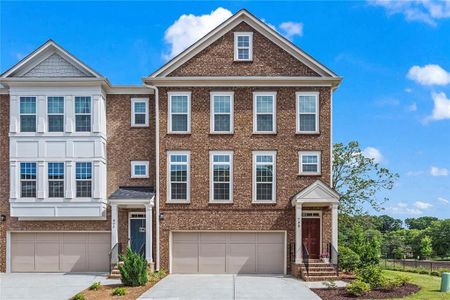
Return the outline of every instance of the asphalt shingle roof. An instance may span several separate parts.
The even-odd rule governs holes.
[[[151,199],[154,195],[154,188],[149,186],[123,186],[125,187],[120,187],[108,198],[111,199]]]

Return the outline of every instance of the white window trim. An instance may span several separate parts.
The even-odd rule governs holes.
[[[321,152],[319,151],[299,151],[298,153],[299,171],[299,175],[321,175]],[[309,172],[303,171],[303,168],[302,157],[308,155],[316,155],[317,157],[317,166],[318,172]]]
[[[131,98],[131,126],[134,127],[148,127],[149,125],[149,99],[147,98]],[[136,124],[135,121],[135,103],[140,103],[143,102],[145,103],[145,123],[143,124]]]
[[[47,96],[46,108],[47,116],[47,132],[51,133],[55,133],[55,132],[50,132],[50,120],[49,116],[53,115],[57,116],[62,115],[63,117],[63,130],[58,133],[64,132],[65,132],[66,123],[65,120],[66,108],[66,104],[65,97],[63,96]],[[48,106],[49,98],[51,98],[52,97],[62,97],[63,99],[63,113],[49,113],[48,110]],[[57,134],[58,132],[56,132]]]
[[[191,168],[190,166],[191,162],[190,155],[190,151],[168,151],[166,156],[167,160],[167,203],[173,203],[188,204],[190,203],[191,191],[190,189],[191,185]],[[187,155],[187,163],[186,161],[187,167],[187,200],[172,200],[171,197],[171,188],[170,169],[171,163],[170,159],[171,155]],[[182,164],[180,163],[173,163],[176,164]]]
[[[131,161],[131,178],[149,178],[149,161]],[[135,174],[135,166],[137,166],[138,165],[144,165],[145,167],[145,175],[139,175]]]
[[[237,61],[252,61],[253,59],[253,32],[234,32],[234,60]],[[238,54],[238,43],[237,43],[239,35],[240,36],[248,36],[249,38],[249,48],[248,46],[249,52],[249,58],[247,59],[239,59]]]
[[[191,92],[168,92],[168,127],[167,129],[169,134],[190,134],[191,132]],[[187,106],[188,110],[187,112],[188,116],[187,121],[187,131],[172,131],[172,125],[171,100],[172,96],[187,96],[188,102]]]
[[[277,106],[277,99],[276,101],[277,92],[253,92],[253,134],[276,134],[277,132],[276,124],[277,124],[276,120],[277,112],[276,108]],[[257,101],[256,103],[257,96],[272,96],[273,98],[273,111],[272,126],[273,130],[271,131],[257,131]]]
[[[316,134],[320,133],[319,114],[320,116],[319,97],[319,92],[296,92],[296,133],[299,134]],[[315,97],[316,105],[315,122],[316,120],[316,130],[314,131],[301,131],[300,128],[300,112],[299,97],[301,96],[313,96]]]
[[[209,167],[210,173],[210,179],[209,192],[210,196],[209,199],[209,203],[214,204],[220,204],[233,203],[233,189],[234,185],[233,178],[233,151],[210,151],[210,169]],[[227,164],[230,166],[230,187],[229,191],[230,199],[228,200],[215,200],[213,199],[214,195],[213,182],[214,184],[213,177],[213,164],[214,166],[213,157],[215,155],[228,155],[230,158],[230,162]],[[216,163],[219,164],[226,164],[228,163]]]
[[[276,187],[277,178],[276,177],[276,164],[277,152],[275,151],[253,151],[252,156],[253,154],[252,161],[252,203],[257,204],[273,204],[277,202]],[[256,168],[257,164],[269,164],[267,163],[257,163],[256,161],[256,157],[262,155],[270,155],[274,158],[272,163],[273,167],[273,175],[272,194],[273,198],[271,201],[263,200],[257,200],[256,193]]]
[[[74,132],[83,132],[88,133],[93,131],[93,97],[91,96],[85,96],[77,95],[73,97],[73,104],[74,122]],[[78,97],[86,97],[90,98],[90,113],[76,113],[76,98]],[[76,118],[79,114],[81,116],[84,115],[89,115],[90,117],[90,131],[77,131],[76,124]]]
[[[21,199],[36,199],[38,198],[39,184],[39,166],[38,162],[34,161],[20,161],[18,164],[18,168],[19,168],[18,172],[19,188],[19,193]],[[22,179],[21,176],[22,175],[21,170],[21,163],[34,163],[36,166],[36,177],[33,181],[33,179]],[[22,182],[35,182],[35,197],[23,197],[22,192]]]
[[[36,96],[27,96],[23,95],[25,96],[20,96],[19,99],[19,132],[30,133],[37,133],[38,129],[38,97]],[[23,113],[20,111],[21,109],[21,98],[35,98],[35,113]],[[21,118],[21,116],[35,116],[35,131],[22,131]]]
[[[234,93],[233,91],[227,92],[216,92],[212,91],[214,92],[210,92],[210,133],[213,134],[233,134],[234,132]],[[214,96],[229,96],[230,98],[230,130],[228,131],[215,131],[214,128],[215,119],[214,106]]]
[[[94,181],[95,169],[94,171],[95,166],[93,161],[87,161],[81,160],[79,161],[75,161],[74,168],[75,191],[74,196],[75,199],[90,199],[94,198]],[[79,163],[91,163],[91,179],[77,179],[76,177],[77,171],[76,164]],[[90,181],[91,183],[91,197],[78,197],[77,194],[77,182],[80,181]]]
[[[46,162],[46,172],[47,188],[48,198],[55,200],[56,199],[64,199],[65,195],[66,187],[66,163],[63,161],[50,161]],[[49,163],[63,163],[64,168],[63,178],[62,180],[58,179],[60,180],[49,179],[49,171],[48,173],[49,167]],[[50,181],[63,181],[64,195],[63,197],[50,197],[50,191],[49,189],[50,185]]]

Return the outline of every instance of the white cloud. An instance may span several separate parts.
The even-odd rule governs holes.
[[[284,22],[280,24],[279,27],[283,32],[284,35],[289,39],[293,38],[295,36],[303,36],[303,23],[295,22]]]
[[[448,176],[449,174],[449,170],[446,168],[441,168],[433,166],[432,166],[430,170],[430,175],[433,176]]]
[[[417,105],[415,102],[407,106],[407,111],[412,112],[418,111],[417,110]]]
[[[443,91],[439,93],[432,93],[432,96],[434,104],[432,115],[425,118],[424,121],[425,124],[431,121],[436,121],[441,120],[450,119],[450,100]]]
[[[448,72],[440,66],[435,64],[429,64],[422,67],[416,65],[410,68],[407,74],[407,78],[416,82],[422,85],[430,86],[433,85],[446,85],[450,83],[450,72]]]
[[[405,174],[408,176],[412,176],[411,177],[415,176],[419,176],[423,174],[425,172],[421,171],[409,171]]]
[[[449,200],[445,198],[442,197],[438,197],[437,200],[445,204],[449,204]]]
[[[420,201],[416,201],[414,204],[414,208],[415,207],[419,209],[427,209],[433,206],[432,205],[432,204],[425,202]]]
[[[416,208],[410,208],[408,204],[401,202],[397,204],[388,208],[388,211],[392,212],[393,214],[402,215],[418,215],[422,214],[422,211],[420,209]]]
[[[412,93],[413,90],[410,88],[406,88],[403,90],[407,93]]]
[[[177,55],[224,21],[233,15],[229,10],[220,7],[210,13],[198,16],[191,14],[183,14],[166,30],[164,38],[165,42],[170,45],[170,52],[164,55],[167,60]]]
[[[375,6],[384,7],[389,15],[398,14],[403,14],[408,21],[416,21],[423,22],[432,26],[436,26],[436,21],[440,19],[450,18],[450,3],[448,0],[444,1],[440,0],[411,0],[407,1],[391,0],[368,0],[369,3]]]
[[[374,162],[379,163],[383,161],[384,159],[384,157],[381,152],[377,148],[371,147],[366,147],[363,151],[362,153],[365,157],[370,158],[374,160]]]

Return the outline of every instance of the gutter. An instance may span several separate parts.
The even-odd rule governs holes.
[[[156,242],[156,253],[155,270],[160,270],[160,218],[159,220],[160,208],[159,204],[160,194],[159,184],[160,170],[159,160],[160,154],[160,147],[159,143],[160,139],[159,130],[159,89],[155,86],[146,84],[144,78],[144,86],[154,90],[155,100],[155,129],[156,133],[155,140],[156,151],[155,155],[156,169],[156,188],[155,186],[156,194],[155,208],[156,222],[156,234],[155,238]]]

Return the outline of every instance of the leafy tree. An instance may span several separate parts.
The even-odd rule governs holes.
[[[439,219],[435,217],[425,216],[424,217],[414,218],[409,218],[405,219],[405,222],[409,229],[414,229],[423,230],[431,226],[432,222],[436,221]]]
[[[450,219],[444,219],[446,220],[434,221],[430,226],[427,231],[428,235],[431,236],[433,249],[436,255],[442,257],[446,257],[450,256]]]
[[[365,231],[360,225],[355,225],[350,235],[348,247],[360,256],[361,266],[371,265],[378,264],[381,254],[381,235],[379,231],[371,229]]]
[[[377,210],[381,210],[381,204],[389,199],[385,198],[380,201],[374,196],[381,190],[389,190],[393,188],[394,182],[398,179],[399,175],[388,170],[382,167],[372,159],[364,156],[357,141],[353,141],[346,145],[340,143],[334,144],[333,155],[333,188],[341,195],[339,208],[341,213],[352,215],[359,214],[363,211],[363,205],[368,204],[373,208]]]
[[[420,245],[421,259],[425,259],[430,257],[433,251],[432,246],[432,240],[429,236],[425,236],[421,238]]]
[[[405,242],[405,230],[401,230],[393,231],[385,233],[382,238],[381,251],[383,256],[387,258],[391,258],[402,259],[406,255],[407,249]]]
[[[373,216],[374,221],[373,222],[375,226],[376,229],[383,233],[399,230],[402,228],[402,222],[400,219],[396,219],[387,215],[382,215],[378,216]]]

